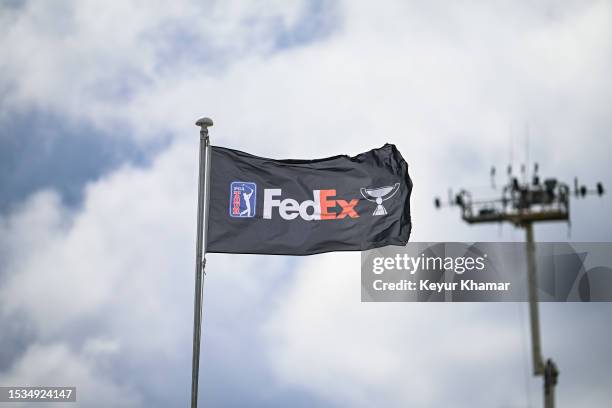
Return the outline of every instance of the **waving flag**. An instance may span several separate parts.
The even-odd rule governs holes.
[[[207,252],[300,255],[306,255],[334,251],[362,250],[389,245],[405,245],[408,241],[411,229],[410,208],[409,200],[412,186],[408,173],[408,166],[394,145],[387,145],[352,157],[344,155],[315,160],[276,160],[259,157],[239,151],[213,146],[210,157],[210,186],[207,240]]]

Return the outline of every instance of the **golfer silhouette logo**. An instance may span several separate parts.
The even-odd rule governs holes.
[[[251,206],[250,199],[254,192],[254,190],[249,188],[250,187],[245,186],[245,189],[250,191],[248,193],[243,191],[242,195],[244,202],[246,206],[246,209],[241,212],[240,216],[250,217],[251,215]]]
[[[230,198],[229,213],[231,217],[240,218],[251,218],[255,216],[256,206],[256,184],[252,182],[235,182],[237,181],[231,183],[230,190]]]

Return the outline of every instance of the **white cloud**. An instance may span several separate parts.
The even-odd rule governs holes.
[[[13,110],[29,109],[33,107],[52,111],[75,120],[85,119],[108,131],[118,124],[138,127],[143,117],[133,118],[125,115],[125,106],[133,95],[138,95],[160,81],[170,81],[178,75],[183,75],[204,60],[210,59],[210,64],[200,72],[208,75],[245,55],[270,52],[273,47],[277,30],[291,28],[303,7],[303,2],[270,0],[254,3],[235,1],[214,1],[202,3],[188,1],[162,2],[148,2],[145,6],[137,1],[110,2],[102,5],[97,1],[62,1],[52,3],[26,2],[15,10],[11,9],[3,10],[0,17],[4,23],[0,33],[0,69],[3,73],[2,84],[7,88],[4,103]],[[136,135],[146,139],[159,137],[160,132],[167,130],[166,126],[156,131]]]
[[[76,394],[77,402],[74,406],[87,407],[95,406],[106,407],[139,407],[144,406],[138,394],[131,388],[129,383],[119,384],[101,374],[96,362],[85,356],[76,354],[65,345],[60,343],[37,345],[32,345],[8,374],[0,373],[0,381],[3,385],[24,386],[50,386],[65,387],[78,385]],[[48,403],[40,406],[52,407],[58,403]]]
[[[270,344],[269,357],[280,381],[300,385],[340,406],[447,406],[452,399],[454,406],[475,406],[520,405],[524,400],[522,361],[507,357],[521,355],[521,334],[516,325],[516,305],[466,304],[382,304],[360,303],[359,254],[335,254],[308,258],[296,271],[296,282],[281,298],[276,312],[271,315],[266,328]],[[502,378],[490,375],[491,371],[507,373]],[[482,392],[483,387],[490,392]]]

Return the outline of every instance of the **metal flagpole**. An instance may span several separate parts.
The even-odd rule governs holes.
[[[194,321],[193,342],[192,367],[191,402],[191,408],[197,408],[198,402],[198,387],[202,314],[203,287],[205,271],[206,238],[208,213],[209,189],[210,145],[208,131],[208,127],[213,125],[213,121],[208,118],[201,118],[195,124],[200,127],[199,181],[198,188],[197,221],[196,256],[195,275]]]

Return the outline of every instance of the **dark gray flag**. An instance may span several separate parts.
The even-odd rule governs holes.
[[[276,160],[259,157],[243,152],[215,146],[211,147],[209,213],[206,252],[299,255],[306,255],[334,251],[357,251],[390,245],[405,245],[408,241],[411,229],[410,206],[409,200],[413,184],[408,174],[408,166],[395,146],[387,143],[382,147],[351,157],[344,155],[315,160]]]

